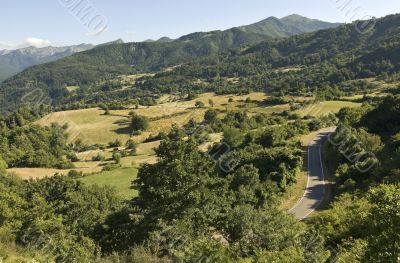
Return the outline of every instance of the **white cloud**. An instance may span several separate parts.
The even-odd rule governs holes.
[[[46,47],[52,44],[51,43],[49,40],[46,40],[33,37],[30,37],[21,43],[16,43],[8,41],[0,41],[0,50],[4,50],[4,49],[8,50],[12,50],[17,49],[24,48],[32,46],[40,48],[41,47]]]
[[[45,47],[50,45],[52,43],[48,40],[41,39],[30,37],[25,40],[25,43],[30,46],[39,47]]]

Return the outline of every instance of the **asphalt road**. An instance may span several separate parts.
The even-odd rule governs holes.
[[[294,214],[297,219],[301,220],[307,217],[312,213],[319,208],[324,198],[325,194],[325,180],[324,169],[322,163],[322,159],[321,152],[322,146],[331,131],[325,131],[319,133],[308,146],[308,183],[304,195],[300,201],[290,210],[290,213]]]

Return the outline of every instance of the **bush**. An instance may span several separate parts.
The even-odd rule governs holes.
[[[239,146],[243,143],[244,137],[243,133],[238,129],[232,128],[225,128],[223,132],[224,140],[225,143],[234,148]]]
[[[205,107],[205,104],[201,101],[196,101],[195,105],[197,108],[201,108]]]
[[[290,101],[282,97],[272,97],[268,98],[264,100],[264,104],[268,106],[273,106],[286,104],[290,103]]]
[[[79,178],[83,177],[83,173],[81,170],[80,172],[75,170],[72,170],[68,172],[68,177],[73,178]]]
[[[165,133],[161,132],[159,134],[155,135],[151,135],[144,140],[143,142],[146,143],[153,142],[161,140],[167,136]]]
[[[140,116],[135,113],[135,114],[132,115],[131,120],[131,128],[135,131],[144,131],[148,129],[149,127],[149,120],[148,118],[144,116]]]
[[[121,167],[121,165],[119,164],[108,164],[103,167],[102,171],[112,171],[117,169]]]
[[[135,155],[137,151],[137,149],[138,143],[131,139],[127,141],[126,145],[126,149],[129,150],[130,150],[130,154],[133,155]]]
[[[0,157],[0,174],[6,173],[5,172],[5,171],[8,167],[7,163]]]
[[[211,123],[217,118],[217,114],[218,114],[216,110],[212,109],[210,109],[206,111],[204,117],[204,121],[207,123]]]
[[[68,158],[71,162],[75,162],[79,161],[79,159],[75,152],[68,152],[67,155],[67,160]]]
[[[122,158],[122,154],[119,152],[114,152],[112,157],[116,164],[120,164]]]
[[[75,167],[74,164],[70,163],[72,162],[66,161],[61,161],[55,165],[55,168],[60,169],[71,169]]]
[[[115,142],[110,142],[108,146],[110,147],[108,148],[117,148],[122,146],[122,142],[121,141],[117,139],[118,140],[113,141]]]
[[[92,161],[99,161],[101,162],[105,160],[105,156],[103,154],[99,153],[97,155],[92,157]]]

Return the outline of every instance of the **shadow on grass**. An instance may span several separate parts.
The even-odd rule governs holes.
[[[133,134],[132,128],[128,126],[129,127],[123,127],[113,130],[113,131],[119,135],[129,135]]]

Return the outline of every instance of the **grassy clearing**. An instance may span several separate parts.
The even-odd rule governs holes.
[[[25,180],[34,179],[42,179],[44,178],[53,176],[58,173],[58,174],[63,175],[67,175],[69,171],[74,170],[76,170],[85,174],[89,174],[99,172],[102,170],[102,167],[98,166],[99,162],[95,162],[91,163],[87,163],[82,167],[77,167],[73,169],[64,169],[42,168],[12,168],[7,170],[7,173],[8,172],[15,175],[20,178]]]
[[[128,119],[120,116],[107,115],[109,116],[104,115],[102,110],[95,108],[93,109],[87,109],[67,111],[53,113],[48,115],[36,122],[37,124],[45,126],[53,123],[57,123],[61,125],[68,124],[69,127],[68,132],[70,135],[70,141],[74,141],[79,138],[89,144],[106,144],[117,139],[122,141],[126,141],[130,138],[128,130],[129,124],[122,123]]]
[[[108,186],[114,187],[119,195],[123,198],[127,200],[137,196],[137,191],[131,188],[132,180],[136,179],[138,170],[132,167],[130,168],[126,168],[118,169],[113,171],[103,172],[96,174],[87,176],[79,180],[82,182],[89,185]]]
[[[310,105],[303,109],[299,110],[294,113],[296,113],[303,117],[309,115],[314,117],[327,115],[331,113],[336,113],[340,111],[340,109],[347,107],[353,108],[360,107],[362,103],[358,103],[343,101],[323,101],[325,102],[321,102]]]
[[[303,70],[303,67],[299,66],[295,66],[291,67],[286,67],[277,69],[274,71],[286,73],[288,72],[295,71],[299,71]]]
[[[223,110],[230,109],[238,109],[248,97],[255,101],[261,101],[268,97],[263,93],[252,93],[248,95],[238,96],[218,96],[212,93],[201,94],[197,99],[189,101],[171,101],[171,96],[165,96],[161,99],[164,103],[156,106],[146,107],[141,107],[138,109],[117,110],[111,111],[111,115],[104,115],[104,111],[98,108],[75,110],[52,113],[36,122],[39,125],[50,125],[51,123],[68,124],[71,142],[79,138],[89,144],[106,144],[117,139],[123,142],[127,141],[130,137],[131,133],[129,126],[129,112],[133,110],[138,114],[151,118],[155,118],[158,120],[151,122],[150,129],[142,135],[133,139],[140,141],[152,134],[156,134],[162,131],[168,131],[174,123],[180,126],[184,125],[191,119],[198,121],[202,120],[206,108],[195,108],[196,101],[202,101],[205,105],[209,105],[209,99],[213,100],[214,104],[214,108]],[[271,107],[255,109],[255,111],[268,113],[282,110],[282,108]],[[235,102],[227,103],[231,97]]]
[[[71,93],[79,89],[79,86],[67,86],[66,89],[69,90],[67,91]]]

